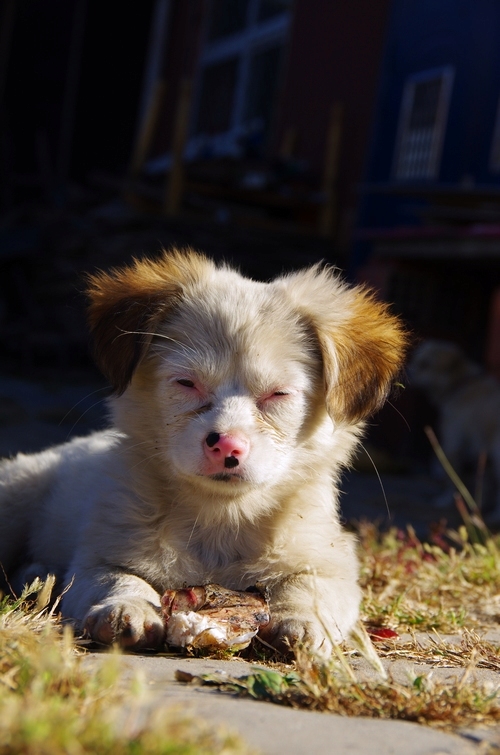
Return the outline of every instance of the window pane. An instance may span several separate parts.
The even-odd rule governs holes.
[[[282,49],[282,45],[264,50],[253,55],[251,61],[249,78],[246,96],[245,115],[245,121],[249,123],[257,119],[261,119],[264,131],[268,129],[271,120],[277,85]]]
[[[410,77],[406,83],[403,95],[400,117],[400,133],[395,160],[395,177],[400,180],[437,178],[438,174],[453,79],[453,69],[449,67],[432,75],[433,71],[427,76]]]
[[[247,12],[249,0],[212,0],[210,13],[208,39],[211,41],[233,34],[242,30],[247,26]]]
[[[419,83],[415,87],[413,105],[409,125],[411,129],[418,128],[433,127],[437,117],[439,101],[442,85],[442,77],[431,81]]]
[[[258,22],[264,21],[277,15],[279,15],[290,9],[291,5],[291,0],[260,0],[257,19]]]
[[[231,119],[237,74],[238,58],[233,58],[204,68],[203,72],[199,110],[196,129],[196,133],[216,134],[228,130],[231,124]]]

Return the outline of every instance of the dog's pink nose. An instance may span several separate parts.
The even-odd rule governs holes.
[[[211,468],[217,471],[234,468],[244,461],[249,452],[249,442],[247,438],[242,435],[228,434],[220,434],[216,432],[210,432],[205,439],[204,450],[206,456],[210,463]]]

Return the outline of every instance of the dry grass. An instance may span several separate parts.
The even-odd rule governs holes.
[[[139,679],[125,683],[113,655],[107,656],[96,674],[86,671],[69,627],[64,627],[46,605],[50,584],[44,589],[40,583],[34,583],[17,602],[4,598],[0,603],[0,755],[49,755],[154,755],[238,755],[249,751],[234,738],[175,712],[144,713],[149,697],[146,687]]]
[[[471,629],[488,629],[500,619],[500,550],[498,537],[489,536],[481,542],[472,542],[465,526],[456,532],[434,534],[434,543],[421,543],[410,528],[407,532],[392,530],[382,535],[370,524],[361,524],[359,530],[362,563],[361,580],[364,589],[363,618],[367,624],[391,627],[399,632],[420,630],[452,633],[464,627]]]

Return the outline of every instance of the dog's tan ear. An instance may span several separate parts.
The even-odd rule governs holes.
[[[362,287],[350,287],[341,281],[330,268],[315,267],[281,279],[300,313],[314,330],[322,355],[327,410],[335,423],[354,422],[365,418],[380,408],[384,402],[402,365],[407,345],[407,336],[399,320],[389,312],[387,305],[377,300],[373,294]]]
[[[134,260],[130,265],[107,272],[99,272],[89,276],[87,292],[90,300],[88,316],[93,342],[93,352],[96,363],[118,394],[123,393],[132,378],[134,372],[144,356],[154,334],[158,321],[180,300],[186,287],[206,277],[214,265],[207,258],[190,250],[180,251],[174,250],[165,253],[157,259]]]

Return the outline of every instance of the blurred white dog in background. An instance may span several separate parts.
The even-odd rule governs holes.
[[[486,455],[491,483],[493,500],[489,502],[488,521],[500,523],[500,382],[486,372],[476,363],[468,359],[462,350],[454,343],[438,340],[426,340],[419,345],[412,356],[408,369],[411,384],[423,390],[429,399],[439,411],[439,440],[447,457],[459,475],[468,478],[471,468],[476,471],[481,455]],[[445,496],[442,501],[450,500],[450,496]]]

